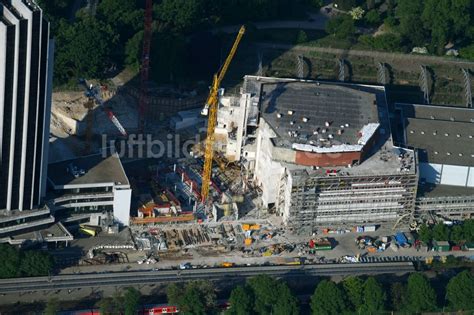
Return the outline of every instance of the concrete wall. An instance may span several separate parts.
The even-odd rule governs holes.
[[[273,160],[272,153],[273,145],[271,140],[275,135],[266,123],[262,119],[258,130],[257,141],[257,148],[255,169],[254,178],[259,186],[262,188],[262,201],[264,206],[268,206],[268,204],[276,202],[277,198],[281,175],[283,174],[284,170],[280,163]]]
[[[130,188],[126,189],[122,189],[114,188],[114,197],[113,208],[114,216],[115,220],[124,225],[127,226],[129,225],[130,213],[131,197],[132,191]]]

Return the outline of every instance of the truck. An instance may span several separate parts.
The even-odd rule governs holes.
[[[221,265],[221,267],[226,267],[224,268],[233,267],[234,265],[234,263],[230,262],[223,262]]]
[[[332,250],[332,245],[329,239],[327,238],[319,238],[314,240],[314,249],[317,250]]]

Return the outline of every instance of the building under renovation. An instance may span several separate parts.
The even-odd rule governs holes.
[[[288,226],[300,232],[309,232],[317,225],[332,225],[361,222],[375,222],[394,221],[411,215],[414,208],[417,185],[417,159],[414,151],[394,146],[390,135],[388,114],[384,87],[328,82],[246,76],[240,97],[222,97],[216,132],[216,139],[220,133],[220,148],[228,157],[240,160],[247,169],[248,174],[261,189],[264,207],[277,212]]]

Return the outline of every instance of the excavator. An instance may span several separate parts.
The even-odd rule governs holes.
[[[213,155],[213,147],[215,138],[214,135],[217,118],[219,95],[219,88],[222,81],[235,54],[242,38],[245,32],[245,27],[241,25],[241,27],[231,49],[224,63],[219,71],[214,76],[212,85],[205,106],[201,112],[202,115],[208,115],[208,120],[207,135],[205,143],[204,163],[202,179],[201,194],[201,200],[204,204],[208,198],[211,179]]]

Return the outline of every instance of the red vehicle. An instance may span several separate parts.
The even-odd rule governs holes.
[[[166,314],[175,314],[179,313],[179,309],[175,306],[163,305],[146,305],[142,307],[138,313],[140,315],[147,315]]]

